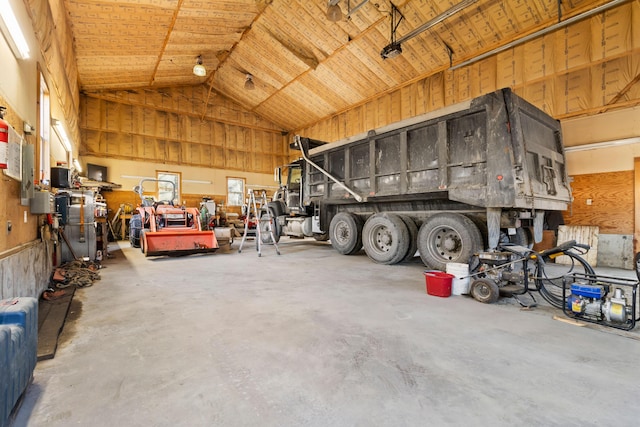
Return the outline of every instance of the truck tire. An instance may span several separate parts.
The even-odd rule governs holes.
[[[340,212],[333,217],[330,224],[329,237],[333,248],[340,253],[344,255],[351,255],[357,253],[362,247],[362,238],[363,222],[360,217],[352,213]]]
[[[441,213],[429,217],[420,228],[418,235],[418,248],[422,260],[426,267],[444,271],[447,263],[469,263],[472,256],[483,248],[483,240],[477,226],[468,218],[462,214],[452,213]]]
[[[509,243],[520,246],[527,247],[530,249],[533,247],[533,242],[527,229],[520,227],[515,229],[516,233],[512,235],[510,235],[505,232],[501,232],[500,237],[500,243]]]
[[[140,234],[142,227],[142,222],[140,214],[135,214],[131,217],[129,225],[130,229],[129,235],[131,246],[135,248],[140,248]]]
[[[417,251],[417,244],[418,228],[415,222],[411,217],[404,215],[400,215],[400,217],[403,221],[407,227],[409,234],[409,248],[405,256],[400,262],[406,262],[412,260]]]
[[[364,225],[362,233],[362,240],[365,251],[370,258],[377,263],[384,264],[395,264],[403,260],[407,254],[410,245],[409,232],[407,226],[401,217],[397,214],[385,213],[379,213],[371,216]]]
[[[271,211],[271,220],[269,221],[266,213],[262,213],[258,226],[260,228],[261,242],[264,244],[272,244],[273,242],[269,231],[271,226],[273,228],[273,234],[275,239],[275,243],[278,243],[280,239],[280,227],[278,223],[277,218],[273,215],[273,211]]]
[[[326,233],[313,233],[313,236],[316,241],[324,242],[329,240],[329,233],[325,232]]]

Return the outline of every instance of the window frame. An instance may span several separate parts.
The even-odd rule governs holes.
[[[51,109],[51,96],[49,86],[38,62],[37,71],[37,93],[38,111],[36,127],[37,126],[36,136],[35,157],[36,163],[34,169],[35,175],[33,183],[48,186],[51,178],[51,134],[52,130]]]
[[[170,171],[162,170],[156,170],[156,180],[167,180],[176,183],[176,190],[175,199],[170,202],[175,205],[179,205],[182,198],[181,189],[182,191],[182,179],[181,172]],[[157,181],[156,191],[157,201],[161,201],[168,200],[161,197],[161,183]],[[177,177],[177,181],[163,177],[165,175],[171,175]]]
[[[245,178],[228,176],[226,178],[227,197],[226,198],[227,206],[231,207],[234,206],[243,206],[245,203],[245,196],[246,182]],[[230,192],[230,181],[242,181],[242,188],[241,192]],[[232,201],[230,195],[235,195],[239,193],[240,203],[238,204]]]

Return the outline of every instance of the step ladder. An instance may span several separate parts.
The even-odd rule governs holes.
[[[249,189],[249,203],[247,209],[247,214],[244,222],[245,224],[243,237],[238,250],[240,254],[248,235],[250,213],[253,213],[257,221],[256,232],[256,248],[259,258],[261,255],[261,248],[263,244],[274,245],[277,255],[281,255],[273,232],[274,228],[273,221],[278,220],[271,215],[271,211],[267,206],[267,200],[266,191],[261,191],[259,206],[256,199],[254,191]],[[261,217],[260,212],[264,209],[265,214]],[[265,235],[263,241],[263,233],[269,233]]]

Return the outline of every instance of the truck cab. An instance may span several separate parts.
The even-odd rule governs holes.
[[[303,185],[302,181],[303,173],[302,168],[303,166],[302,161],[298,160],[284,166],[276,168],[276,179],[280,187],[274,195],[274,201],[280,201],[282,212],[276,211],[277,214],[295,214],[299,215],[305,213],[306,210],[302,204],[302,191]],[[283,171],[287,173],[286,183],[284,184],[282,178]]]
[[[320,241],[328,240],[328,236],[320,230],[318,213],[316,206],[313,202],[305,205],[304,198],[305,185],[304,180],[306,163],[301,159],[275,169],[275,178],[279,185],[272,202],[268,204],[271,214],[276,220],[276,234],[299,238],[308,237],[313,237]],[[283,173],[286,173],[286,183],[283,182]]]

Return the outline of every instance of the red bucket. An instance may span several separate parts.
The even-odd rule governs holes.
[[[452,282],[455,277],[454,275],[446,273],[439,271],[425,271],[426,286],[426,290],[427,294],[435,296],[444,297],[449,297],[451,294]]]

